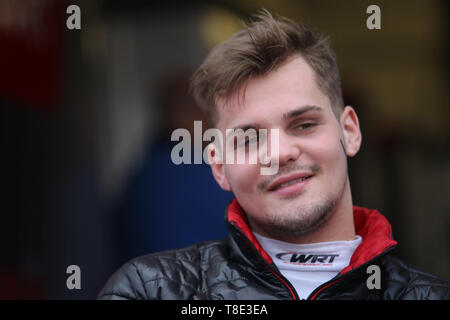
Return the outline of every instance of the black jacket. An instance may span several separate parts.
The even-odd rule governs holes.
[[[285,299],[298,300],[298,296],[294,288],[279,271],[270,257],[259,244],[247,224],[245,215],[235,199],[227,209],[226,219],[229,230],[229,238],[225,239],[200,243],[187,248],[142,256],[127,263],[112,275],[98,296],[99,299],[234,299],[257,300]],[[376,211],[354,206],[355,231],[364,239],[355,251],[349,265],[334,278],[315,289],[307,299],[421,299],[450,299],[450,283],[436,277],[417,270],[389,255],[397,243],[391,236],[391,228],[386,218]],[[379,289],[366,284],[372,273],[367,269],[371,264],[379,267],[381,280]]]

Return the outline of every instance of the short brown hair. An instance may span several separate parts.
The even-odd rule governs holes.
[[[335,54],[330,46],[327,38],[318,35],[303,26],[283,17],[274,17],[267,10],[263,9],[256,15],[256,20],[244,25],[244,29],[240,30],[229,39],[213,48],[191,79],[190,90],[199,106],[206,114],[213,124],[217,122],[216,102],[218,98],[228,98],[244,86],[251,78],[266,74],[280,66],[291,57],[297,55],[301,56],[315,72],[317,84],[324,93],[329,97],[333,111],[337,117],[343,107],[343,102],[340,77]]]

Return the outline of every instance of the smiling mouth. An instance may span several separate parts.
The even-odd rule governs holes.
[[[314,175],[310,175],[308,176],[302,177],[285,182],[281,184],[275,186],[269,189],[268,191],[275,191],[286,188],[295,184],[300,183],[309,179]]]

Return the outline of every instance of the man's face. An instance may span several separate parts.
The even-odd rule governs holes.
[[[345,193],[349,193],[345,147],[348,156],[353,156],[358,151],[360,143],[360,132],[356,115],[351,107],[346,107],[338,120],[332,111],[329,99],[319,88],[315,80],[314,72],[303,58],[296,57],[267,75],[250,80],[245,90],[244,100],[236,93],[225,105],[225,101],[218,101],[219,118],[217,126],[224,134],[226,129],[236,128],[273,129],[279,129],[279,157],[270,161],[278,161],[279,169],[275,175],[261,175],[261,163],[253,164],[211,164],[214,176],[223,189],[232,191],[246,213],[253,231],[278,238],[307,234],[321,224],[340,202]],[[268,145],[277,143],[268,139]]]

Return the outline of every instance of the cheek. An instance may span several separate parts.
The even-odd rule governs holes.
[[[226,165],[225,169],[225,173],[230,186],[234,193],[250,193],[255,191],[258,182],[259,176],[259,166],[246,164],[247,165]]]
[[[339,135],[333,132],[332,134],[325,134],[320,137],[315,141],[311,141],[307,148],[305,148],[305,152],[311,156],[313,161],[314,162],[322,167],[322,169],[331,168],[338,171],[340,167],[345,167],[346,160],[345,153],[341,144],[339,137]]]

